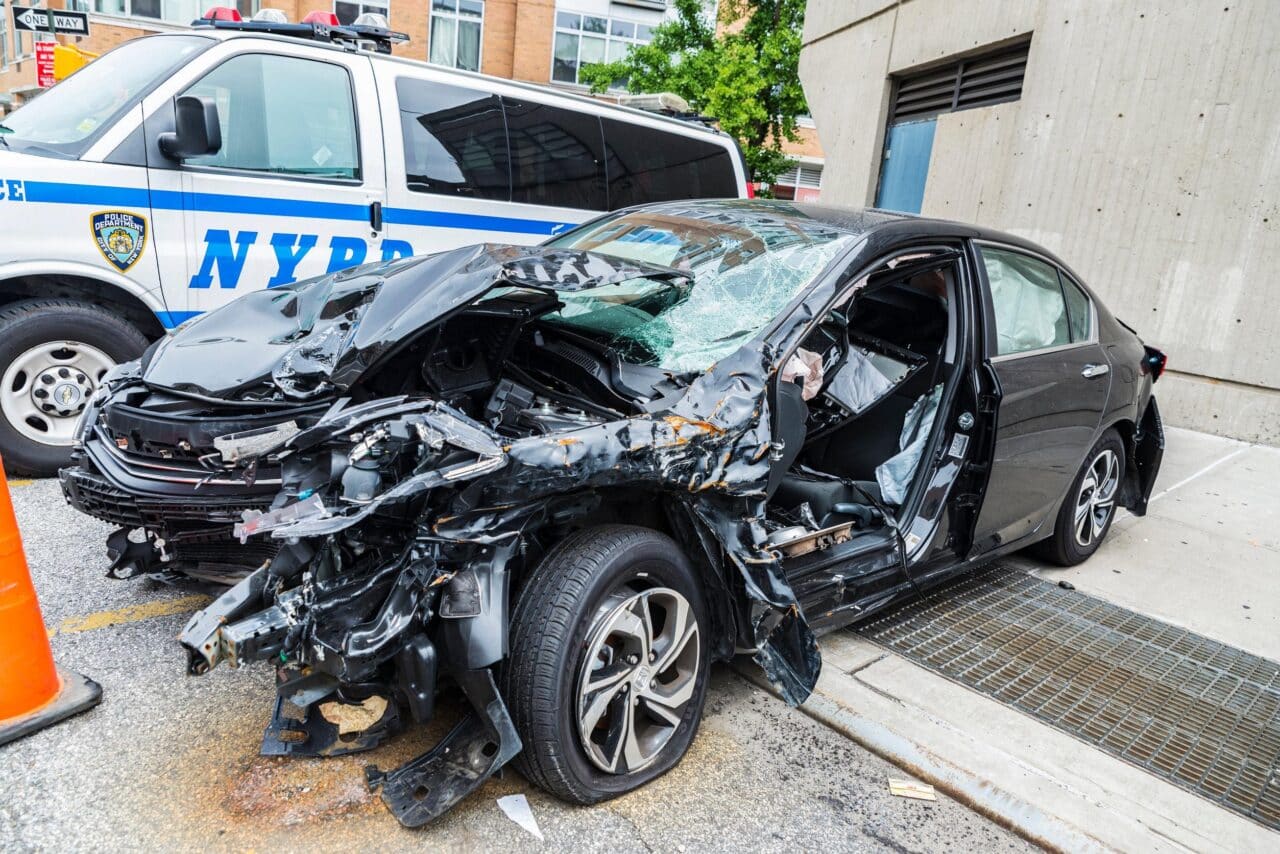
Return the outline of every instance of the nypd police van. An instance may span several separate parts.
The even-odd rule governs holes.
[[[747,178],[740,153],[731,137],[700,125],[545,89],[387,56],[395,35],[379,20],[344,28],[310,16],[298,25],[273,17],[243,23],[232,9],[222,9],[188,32],[155,35],[125,43],[2,120],[0,127],[0,454],[11,471],[49,475],[68,458],[75,420],[107,370],[179,324],[255,288],[269,288],[371,261],[427,253],[476,242],[538,243],[601,212],[647,201],[748,195]]]

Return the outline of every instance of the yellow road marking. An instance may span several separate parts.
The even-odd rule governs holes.
[[[48,630],[49,638],[57,635],[91,631],[115,625],[130,623],[197,610],[212,601],[212,597],[201,593],[170,599],[166,599],[78,616],[64,619],[58,626]]]
[[[31,479],[11,479],[6,482],[11,487],[19,487],[28,486],[35,482]]]

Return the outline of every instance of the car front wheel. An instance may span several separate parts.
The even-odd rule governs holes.
[[[1125,469],[1125,451],[1123,442],[1114,429],[1107,429],[1087,456],[1060,509],[1052,536],[1037,547],[1040,555],[1051,562],[1063,566],[1072,566],[1083,562],[1098,549],[1114,521],[1120,487]]]
[[[624,794],[667,772],[680,761],[696,733],[704,703],[709,665],[706,610],[697,574],[673,540],[651,529],[620,525],[590,528],[566,538],[527,578],[512,621],[510,653],[502,672],[504,694],[524,746],[513,764],[531,782],[569,802],[589,804]]]

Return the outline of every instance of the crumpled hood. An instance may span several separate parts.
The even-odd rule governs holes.
[[[154,387],[219,399],[269,399],[277,389],[291,400],[306,400],[330,391],[346,391],[377,361],[437,320],[500,285],[559,291],[573,291],[639,278],[673,278],[685,275],[672,269],[576,250],[493,244],[481,244],[409,259],[372,263],[297,284],[250,293],[183,326],[143,357],[143,381]]]

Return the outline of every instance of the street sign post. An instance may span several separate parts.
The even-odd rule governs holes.
[[[50,32],[49,24],[50,10],[14,5],[12,9],[14,29],[18,31],[39,32]],[[63,10],[52,10],[54,32],[67,35],[85,36],[89,35],[89,18],[86,12]]]
[[[56,44],[51,41],[46,42],[36,42],[35,48],[37,85],[42,88],[47,88],[55,85],[54,60]]]

